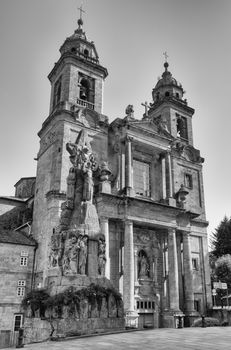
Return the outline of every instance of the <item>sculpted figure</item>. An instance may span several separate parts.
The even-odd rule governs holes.
[[[99,239],[98,257],[98,271],[100,275],[104,275],[105,273],[106,256],[105,251],[106,245],[104,240],[103,239]]]
[[[94,183],[93,182],[92,171],[95,171],[97,167],[97,163],[93,154],[86,130],[82,129],[78,136],[75,144],[71,143],[67,143],[66,148],[70,155],[70,159],[74,167],[70,169],[68,180],[68,195],[73,198],[73,191],[75,184],[75,179],[74,174],[75,169],[80,170],[84,181],[82,193],[82,201],[88,201],[92,202],[93,192],[93,187]]]
[[[77,238],[76,236],[71,236],[73,237],[69,238],[66,244],[64,255],[64,259],[63,266],[64,273],[77,274],[78,258],[78,252],[79,248]]]
[[[139,263],[139,271],[138,275],[140,279],[141,278],[148,277],[149,275],[149,269],[150,271],[148,260],[145,254],[141,254],[140,256]]]
[[[78,272],[81,274],[86,274],[86,270],[87,256],[87,251],[88,249],[87,244],[88,238],[89,237],[85,236],[81,238],[79,242],[79,255]]]

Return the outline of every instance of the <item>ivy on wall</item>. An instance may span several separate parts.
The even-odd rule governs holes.
[[[117,308],[122,301],[121,293],[119,293],[112,287],[108,288],[98,285],[92,283],[87,287],[76,291],[73,287],[67,288],[64,292],[51,296],[44,290],[32,291],[23,299],[22,303],[22,307],[26,308],[30,306],[32,313],[32,317],[35,317],[35,311],[38,310],[40,311],[40,317],[45,317],[45,311],[50,309],[54,309],[57,311],[58,317],[62,317],[63,306],[69,306],[69,314],[74,314],[76,308],[78,312],[80,312],[81,302],[86,300],[93,308],[96,304],[99,312],[100,312],[102,305],[104,297],[108,303],[110,295],[114,297]]]

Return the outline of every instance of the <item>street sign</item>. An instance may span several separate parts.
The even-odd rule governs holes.
[[[214,297],[217,293],[216,294],[216,289],[212,289],[212,294]]]
[[[218,282],[213,282],[213,288],[216,289],[227,289],[227,283],[225,283],[220,281]]]

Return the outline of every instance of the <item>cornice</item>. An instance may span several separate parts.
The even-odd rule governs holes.
[[[103,73],[105,79],[108,75],[108,72],[106,68],[97,63],[94,63],[90,61],[83,57],[75,56],[77,55],[70,53],[72,52],[66,52],[59,58],[58,62],[56,62],[53,68],[49,74],[48,77],[48,78],[51,82],[52,77],[56,72],[61,64],[65,61],[66,58],[70,58],[75,60],[75,61],[83,63],[84,65],[94,69],[95,70],[100,72]]]
[[[194,114],[195,110],[191,107],[190,107],[182,100],[180,100],[171,96],[169,97],[163,97],[163,98],[159,100],[154,103],[153,104],[150,108],[149,113],[150,113],[154,111],[163,104],[167,104],[167,105],[171,104],[175,105],[179,108],[184,110],[192,116]]]

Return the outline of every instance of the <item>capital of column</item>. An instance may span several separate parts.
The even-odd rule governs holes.
[[[110,220],[106,217],[100,217],[100,223],[108,223],[108,220]]]
[[[127,142],[132,142],[133,138],[132,136],[126,135],[124,139],[126,143]]]

